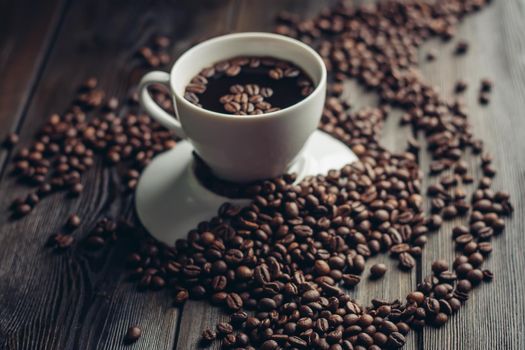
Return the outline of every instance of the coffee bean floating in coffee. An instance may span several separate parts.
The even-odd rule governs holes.
[[[231,59],[219,62],[202,70],[186,87],[184,97],[193,104],[215,112],[238,115],[254,115],[274,112],[296,104],[310,94],[314,89],[312,80],[302,69],[290,62],[270,57],[236,57]]]

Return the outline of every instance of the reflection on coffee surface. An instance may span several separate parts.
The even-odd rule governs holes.
[[[191,81],[185,88],[185,99],[198,106],[215,112],[238,115],[253,115],[273,112],[296,104],[310,94],[314,89],[312,79],[299,67],[291,62],[271,57],[236,57],[218,62],[211,66],[205,68],[197,75]]]

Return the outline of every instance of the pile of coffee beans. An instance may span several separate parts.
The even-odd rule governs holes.
[[[254,115],[268,113],[293,105],[308,96],[314,89],[312,80],[303,70],[292,63],[287,61],[270,57],[236,57],[216,63],[212,66],[204,68],[186,87],[184,98],[196,105],[215,112],[239,115]]]
[[[171,289],[176,306],[191,298],[203,299],[228,311],[231,319],[201,333],[203,345],[220,338],[224,349],[303,349],[350,350],[400,348],[405,344],[407,334],[426,325],[440,328],[468,300],[471,291],[483,281],[492,281],[493,273],[483,268],[484,261],[492,252],[491,239],[504,231],[504,217],[511,215],[513,210],[508,193],[491,189],[495,172],[490,154],[484,151],[483,142],[473,136],[466,108],[462,103],[446,101],[417,71],[417,49],[427,39],[437,36],[447,40],[455,35],[455,26],[463,17],[487,4],[487,0],[445,0],[432,3],[412,0],[348,7],[341,3],[311,19],[302,20],[289,13],[280,14],[276,31],[299,39],[317,48],[330,72],[331,80],[320,128],[348,145],[359,156],[359,161],[328,173],[306,178],[297,183],[294,175],[288,175],[239,188],[212,178],[203,164],[199,179],[217,192],[253,198],[251,204],[241,209],[226,203],[219,208],[216,216],[200,224],[172,246],[163,245],[147,235],[137,240],[137,249],[129,254],[127,262],[139,290]],[[21,150],[15,166],[20,178],[39,186],[48,185],[49,191],[75,185],[83,171],[100,155],[111,164],[125,164],[124,180],[132,190],[142,169],[155,154],[175,145],[170,136],[148,118],[124,108],[85,120],[85,111],[95,109],[102,112],[101,105],[119,106],[118,100],[107,99],[91,78],[72,109],[63,116],[53,116],[30,148]],[[438,260],[432,263],[432,275],[427,277],[403,300],[389,301],[374,298],[366,308],[350,298],[344,291],[360,283],[367,258],[386,252],[396,259],[401,269],[411,269],[416,266],[427,241],[428,234],[439,229],[444,221],[464,216],[466,224],[454,227],[451,234],[459,254],[453,262]],[[407,141],[407,151],[399,154],[389,152],[379,142],[382,126],[392,106],[404,110],[401,122],[424,136],[433,160],[428,171],[435,183],[422,189],[423,171],[418,167],[419,143],[410,137]],[[273,106],[284,107],[270,99],[279,94],[270,84],[247,81],[226,84],[213,100],[221,112],[229,101],[240,103],[258,94]],[[343,82],[352,77],[381,97],[380,106],[353,111],[341,95]],[[98,249],[137,228],[126,223],[105,219],[98,223],[86,240],[86,248]],[[244,63],[227,61],[203,71],[192,84],[200,84],[203,91],[209,90],[205,83],[216,74],[239,76],[254,58]],[[17,211],[28,213],[42,195],[38,192],[16,203]],[[467,152],[478,156],[482,175],[478,178],[468,173]],[[65,249],[74,242],[69,234],[57,234],[50,239],[58,249]],[[170,96],[155,88],[153,97],[167,109],[172,108]],[[370,269],[370,278],[381,278],[386,272],[386,267],[378,263]],[[136,341],[142,332],[130,328],[125,338]],[[491,91],[493,83],[485,79],[479,91],[486,94]],[[425,195],[431,198],[431,212],[427,214],[422,208]],[[80,219],[69,217],[71,229],[80,225]],[[467,188],[474,183],[476,187],[469,199]],[[11,136],[6,145],[14,146],[18,140]],[[207,108],[200,95],[198,102]]]
[[[241,85],[237,84],[230,87],[230,94],[225,95],[220,98],[220,102],[223,106],[224,110],[231,114],[242,115],[254,115],[258,114],[269,113],[280,110],[280,107],[273,107],[270,103],[265,101],[266,98],[270,98],[273,94],[273,89],[266,87],[261,87],[256,84]]]
[[[100,156],[109,165],[123,164],[122,175],[127,188],[134,189],[141,171],[155,155],[175,146],[173,135],[156,123],[147,115],[127,112],[119,116],[119,101],[116,97],[105,98],[104,90],[98,89],[96,78],[90,78],[81,87],[77,98],[69,110],[63,115],[54,114],[50,116],[31,145],[19,149],[15,157],[13,172],[21,182],[36,189],[24,198],[19,198],[14,201],[12,207],[15,216],[26,216],[39,202],[41,198],[58,191],[67,191],[70,196],[78,196],[83,190],[84,186],[81,181],[82,174],[92,167],[96,160],[96,156]],[[87,117],[88,113],[93,115],[88,121]],[[13,141],[13,135],[8,138]]]

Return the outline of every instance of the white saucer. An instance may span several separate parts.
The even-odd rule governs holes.
[[[248,199],[233,199],[217,195],[201,185],[193,171],[193,149],[189,141],[180,141],[175,148],[157,156],[143,172],[139,181],[135,196],[135,203],[138,216],[145,228],[158,240],[172,245],[177,239],[186,237],[188,231],[196,227],[199,222],[209,219],[217,215],[218,208],[226,201],[240,206],[250,204]],[[289,172],[298,173],[298,181],[308,175],[324,174],[333,169],[338,169],[349,163],[353,162],[358,159],[353,152],[341,142],[321,131],[317,130],[312,135],[307,142],[298,158],[290,168]]]

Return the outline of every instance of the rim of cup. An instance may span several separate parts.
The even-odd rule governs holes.
[[[273,118],[286,111],[287,112],[295,108],[298,108],[312,99],[317,95],[327,77],[327,71],[324,62],[317,52],[309,46],[295,39],[278,34],[262,32],[244,32],[242,33],[236,33],[219,36],[211,39],[206,40],[189,49],[178,58],[173,65],[170,71],[170,86],[172,93],[178,97],[186,107],[198,111],[205,111],[213,116],[221,118],[234,118],[239,121],[244,120]],[[195,105],[184,98],[175,88],[174,80],[176,79],[174,72],[179,62],[192,55],[196,51],[205,46],[213,43],[217,43],[223,41],[234,40],[237,38],[265,38],[275,40],[283,41],[290,45],[294,45],[301,48],[310,54],[317,62],[321,68],[321,76],[314,89],[308,96],[296,103],[280,110],[268,113],[253,115],[244,115],[241,117],[230,114],[212,111]]]

